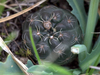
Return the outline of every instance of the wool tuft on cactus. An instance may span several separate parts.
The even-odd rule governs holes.
[[[39,55],[42,60],[53,62],[57,64],[63,65],[64,64],[71,63],[69,62],[73,61],[76,56],[72,53],[71,52],[71,46],[73,46],[73,45],[82,43],[82,32],[77,19],[76,18],[76,17],[67,10],[64,10],[55,6],[51,6],[53,5],[44,7],[38,11],[34,13],[29,15],[23,23],[22,27],[23,33],[22,38],[24,42],[25,47],[30,49],[33,55],[32,55],[34,59],[36,59],[33,48],[32,47],[31,41],[29,35],[29,28],[31,25],[32,29],[32,35],[34,39],[37,50]]]

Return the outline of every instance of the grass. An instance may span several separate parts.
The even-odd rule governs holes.
[[[91,50],[92,43],[93,35],[92,31],[93,33],[96,25],[97,19],[97,14],[99,2],[99,0],[91,0],[91,3],[90,4],[88,17],[86,31],[84,41],[84,43],[86,46],[89,53],[90,53],[92,49]]]
[[[99,55],[93,66],[97,66],[99,62],[100,58],[100,55]],[[92,75],[95,69],[91,69],[89,73],[89,75]]]
[[[1,6],[0,4],[0,16],[1,16],[4,10],[4,6]],[[3,3],[8,0],[0,0],[0,3]]]
[[[39,64],[40,65],[41,65],[41,61],[38,53],[36,49],[36,48],[32,34],[32,28],[30,26],[29,29],[30,38],[34,52],[36,57]]]

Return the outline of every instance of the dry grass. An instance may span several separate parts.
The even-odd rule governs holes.
[[[42,0],[40,1],[32,6],[31,6],[28,8],[17,13],[7,17],[0,19],[0,23],[7,21],[21,15],[33,9],[41,4],[47,0]]]

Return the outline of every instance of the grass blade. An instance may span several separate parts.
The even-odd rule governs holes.
[[[86,45],[88,52],[91,52],[91,48],[93,35],[91,32],[94,32],[95,27],[97,18],[98,4],[99,6],[99,0],[91,0],[90,5],[89,11],[87,24],[85,36],[84,43]],[[87,43],[87,41],[88,41],[88,42]]]
[[[83,72],[85,72],[89,67],[90,66],[94,64],[95,62],[96,64],[97,59],[100,54],[100,35],[97,41],[98,41],[98,42],[94,49],[91,50],[93,51],[89,54],[87,54],[87,56],[83,61],[79,63],[79,65]]]
[[[53,67],[56,71],[57,69],[57,72],[61,73],[58,75],[73,75],[71,72],[64,68],[58,65],[54,64],[49,64],[49,66],[52,70]]]
[[[4,8],[5,7],[0,5],[0,16],[1,16],[4,9]],[[0,3],[3,3],[7,0],[0,0]]]
[[[36,56],[37,60],[40,66],[41,62],[41,61],[38,53],[36,49],[36,48],[32,34],[32,28],[30,26],[29,29],[30,38],[34,52]]]
[[[100,55],[99,55],[93,66],[97,66],[99,62],[100,58]],[[91,69],[89,73],[89,75],[93,75],[92,74],[94,71],[94,69]]]

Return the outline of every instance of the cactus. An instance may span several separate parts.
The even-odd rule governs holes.
[[[67,10],[64,10],[59,8],[55,6],[47,6],[45,7],[44,7],[38,11],[34,13],[29,15],[23,23],[22,28],[23,31],[22,38],[24,42],[25,48],[29,48],[31,51],[33,55],[32,57],[35,59],[36,59],[31,43],[29,35],[29,26],[33,27],[32,28],[32,32],[34,33],[32,33],[35,43],[38,53],[41,59],[44,60],[56,63],[56,64],[60,64],[61,65],[66,64],[74,60],[74,59],[76,55],[71,53],[71,46],[73,46],[73,45],[82,43],[82,32],[77,20],[76,17]]]

